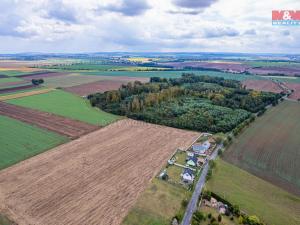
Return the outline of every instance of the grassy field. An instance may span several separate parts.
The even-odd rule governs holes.
[[[59,135],[18,121],[4,116],[0,116],[0,141],[1,145],[0,154],[0,169],[2,169],[12,165],[18,162],[33,156],[56,146],[67,141],[67,138]]]
[[[12,222],[7,218],[4,216],[0,214],[0,225],[14,225],[13,222]]]
[[[256,215],[268,224],[277,225],[282,225],[286,224],[291,225],[296,225],[300,224],[300,198],[293,195],[259,178],[224,161],[219,159],[213,173],[211,180],[206,184],[206,189],[210,190],[225,198],[227,200],[233,204],[239,205],[240,209],[251,215]]]
[[[252,79],[260,80],[265,78],[259,76],[255,76],[239,74],[226,73],[222,72],[210,71],[206,71],[191,70],[187,71],[143,71],[139,72],[135,71],[113,71],[93,72],[82,72],[81,74],[91,75],[112,76],[119,76],[140,77],[157,77],[172,78],[176,78],[180,77],[183,73],[193,73],[197,75],[205,75],[212,76],[223,77],[227,79],[241,80]]]
[[[300,141],[299,137],[300,129],[300,103],[285,101],[277,106],[269,109],[266,114],[259,118],[237,138],[229,148],[224,155],[225,160],[260,177],[293,193],[300,195],[300,156],[299,151]]]
[[[23,81],[21,79],[13,77],[10,77],[6,78],[0,78],[0,83],[5,83],[12,82]]]
[[[18,105],[35,109],[67,117],[73,119],[85,122],[96,125],[106,125],[118,119],[119,117],[99,110],[91,107],[89,103],[83,99],[72,94],[60,90],[56,90],[43,94],[37,95],[21,98],[9,100],[7,102]]]
[[[14,77],[12,76],[18,76],[27,74],[31,73],[35,73],[36,72],[29,71],[12,70],[11,70],[3,70],[5,71],[0,71],[0,74],[4,74],[3,75]],[[37,72],[39,71],[35,71]]]
[[[175,186],[164,181],[159,180],[155,178],[145,191],[142,194],[135,205],[124,220],[122,225],[169,225],[171,220],[181,209],[181,203],[183,199],[189,199],[190,193],[183,188]]]

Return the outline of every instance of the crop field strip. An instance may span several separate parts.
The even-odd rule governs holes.
[[[216,162],[216,166],[213,171],[213,175],[206,185],[206,189],[216,193],[221,197],[226,199],[234,205],[238,205],[241,210],[251,215],[256,215],[267,224],[278,225],[296,225],[300,224],[300,197],[287,192],[280,188],[229,163],[223,160],[219,159]]]
[[[53,89],[49,89],[51,88],[47,89],[40,89],[34,90],[28,89],[30,90],[24,90],[20,92],[12,93],[8,93],[10,94],[0,96],[0,101],[4,101],[14,99],[26,97],[35,95],[44,94],[53,91]],[[26,92],[23,92],[24,91]]]
[[[15,165],[0,172],[0,208],[19,225],[31,224],[40,225],[74,224],[117,225],[121,222],[140,194],[147,186],[150,180],[158,173],[162,166],[178,147],[187,147],[198,137],[200,133],[159,126],[126,119],[114,123],[99,130]]]
[[[229,148],[224,155],[225,160],[262,178],[292,193],[300,195],[300,163],[299,145],[300,119],[300,103],[285,101],[277,106],[272,108],[263,116],[259,118],[242,133]]]
[[[0,152],[0,169],[2,169],[12,165],[18,162],[26,159],[54,147],[67,141],[69,141],[67,137],[59,135],[59,134],[42,129],[5,116],[0,115],[0,141],[1,145]],[[1,190],[0,193],[1,196]]]
[[[76,138],[100,128],[97,126],[88,124],[78,121],[70,119],[60,116],[35,110],[29,109],[24,107],[18,106],[13,105],[2,102],[0,102],[0,114],[6,116],[40,127],[72,138]]]
[[[32,84],[26,84],[28,85],[24,85],[12,87],[4,88],[0,89],[0,94],[6,93],[10,93],[15,92],[21,90],[25,90],[38,88],[38,87]]]
[[[75,120],[77,120],[94,125],[103,126],[108,124],[120,118],[120,117],[91,107],[90,103],[79,97],[70,93],[59,90],[52,90],[45,93],[8,100],[7,102],[13,104],[45,112],[47,112],[65,117]],[[1,101],[1,95],[0,98]]]
[[[98,81],[86,84],[78,85],[77,86],[69,87],[64,88],[64,90],[81,96],[85,96],[91,94],[99,92],[103,92],[107,91],[116,90],[123,84],[126,84],[130,81],[114,80],[101,80],[103,81]]]

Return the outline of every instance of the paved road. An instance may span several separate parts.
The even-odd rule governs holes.
[[[196,210],[199,197],[202,191],[202,189],[205,183],[207,174],[209,167],[209,163],[206,163],[201,173],[201,175],[196,185],[194,192],[190,201],[188,205],[185,213],[181,225],[190,225],[191,217],[192,219],[193,214]],[[214,160],[217,157],[219,149],[223,147],[222,145],[218,145],[215,150],[210,157],[210,160]]]

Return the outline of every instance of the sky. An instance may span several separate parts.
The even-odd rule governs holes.
[[[0,0],[0,53],[40,52],[51,53],[109,52],[121,51],[130,52],[234,52],[257,53],[300,53],[300,26],[272,26],[271,17],[272,10],[300,10],[300,0],[83,0]]]

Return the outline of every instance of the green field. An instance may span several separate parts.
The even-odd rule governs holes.
[[[300,195],[300,156],[299,152],[300,140],[300,104],[295,102],[285,101],[276,106],[269,109],[266,114],[260,117],[245,130],[233,143],[229,148],[224,155],[225,160],[260,177],[269,181],[274,184],[279,186],[290,192]]]
[[[182,200],[190,198],[190,193],[186,190],[184,188],[175,186],[164,181],[159,180],[155,178],[145,191],[141,194],[136,203],[124,220],[122,224],[123,225],[169,225],[171,220],[179,211],[183,213],[181,204]]]
[[[216,168],[213,171],[213,176],[206,185],[206,189],[214,192],[227,200],[233,204],[239,205],[240,209],[250,215],[256,215],[268,224],[277,225],[296,225],[300,224],[300,198],[293,195],[263,180],[220,159],[217,162]]]
[[[176,78],[181,77],[182,73],[193,73],[197,75],[206,75],[210,76],[223,77],[226,79],[240,80],[240,81],[248,79],[252,79],[259,80],[265,79],[265,78],[258,76],[239,74],[226,73],[222,72],[210,71],[188,70],[186,71],[139,71],[141,72],[133,71],[114,71],[92,72],[82,72],[81,74],[91,75],[110,76],[119,76],[140,77],[157,77],[172,78]]]
[[[12,82],[23,81],[21,79],[13,77],[9,77],[7,78],[0,78],[0,82],[1,84],[4,83]]]
[[[12,165],[18,162],[31,157],[54,147],[58,145],[67,141],[67,138],[59,135],[18,121],[4,116],[0,116],[0,141],[1,145],[0,154],[0,169],[2,169]]]
[[[7,218],[3,215],[0,214],[0,225],[14,225],[14,223],[12,222]]]
[[[11,77],[16,76],[17,76],[34,73],[36,72],[27,72],[16,70],[2,70],[4,71],[0,71],[0,75],[1,74],[8,76],[13,76]]]
[[[16,99],[8,100],[9,103],[31,108],[59,115],[78,120],[92,124],[104,126],[118,119],[119,117],[102,111],[91,107],[88,102],[81,98],[69,93],[60,90],[56,90],[43,94],[37,95],[20,98]]]

